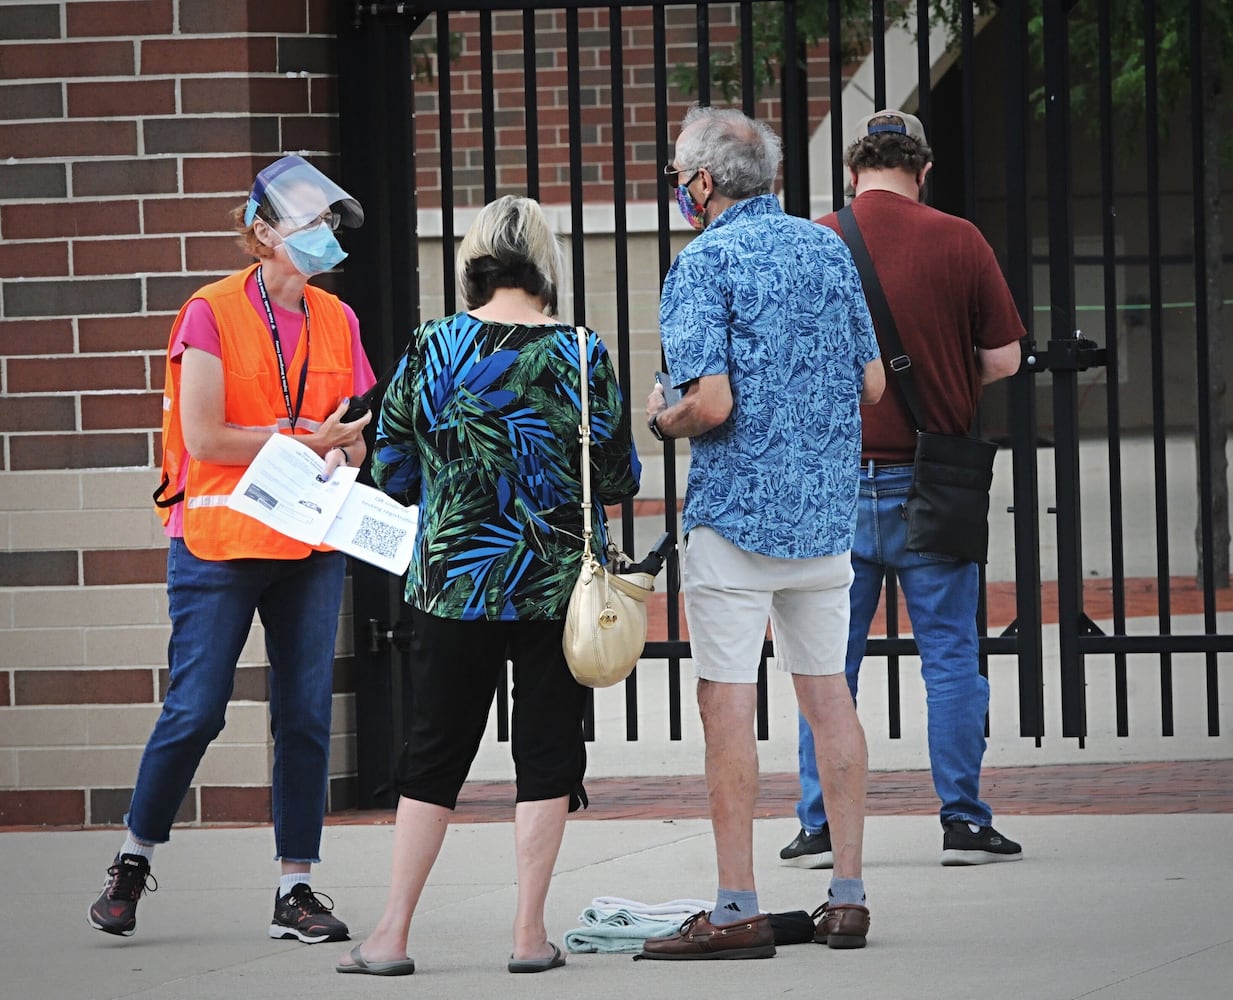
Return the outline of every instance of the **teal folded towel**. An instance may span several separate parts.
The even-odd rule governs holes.
[[[563,945],[568,953],[600,953],[615,954],[640,952],[646,939],[666,937],[676,932],[682,921],[676,917],[653,917],[623,909],[608,911],[590,907],[580,915],[583,926],[566,932]]]

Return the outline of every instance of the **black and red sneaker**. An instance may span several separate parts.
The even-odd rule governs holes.
[[[327,941],[340,941],[349,939],[349,930],[346,924],[332,915],[334,900],[323,894],[316,894],[306,883],[297,883],[287,895],[280,896],[276,889],[274,914],[269,929],[269,937],[276,939],[296,939],[309,944]]]
[[[159,886],[151,873],[149,860],[142,856],[124,853],[117,856],[108,871],[108,879],[101,894],[88,911],[88,922],[95,928],[110,934],[129,936],[134,933],[136,908],[141,895],[146,891],[155,892]]]

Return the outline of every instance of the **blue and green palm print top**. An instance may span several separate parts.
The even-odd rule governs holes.
[[[575,327],[554,325],[532,326],[486,322],[462,313],[422,324],[416,331],[386,393],[378,420],[372,471],[374,482],[392,496],[420,507],[417,537],[404,594],[408,603],[436,617],[460,620],[546,620],[562,618],[581,564],[582,534],[579,425],[580,419],[578,336]],[[599,550],[604,544],[602,504],[616,503],[638,492],[641,467],[632,442],[629,419],[608,352],[593,332],[588,339],[591,445],[591,483]]]
[[[706,525],[743,550],[779,558],[805,558],[839,554],[851,548],[855,527],[861,433],[859,400],[866,364],[880,355],[858,273],[846,246],[832,230],[786,213],[769,193],[731,205],[681,252],[668,271],[661,298],[660,331],[672,381],[678,386],[703,376],[727,374],[732,388],[733,409],[725,423],[691,440],[691,458],[682,530]]]

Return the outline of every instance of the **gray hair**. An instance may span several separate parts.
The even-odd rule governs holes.
[[[781,140],[766,123],[750,118],[736,108],[719,108],[694,105],[685,115],[676,145],[676,163],[688,170],[707,168],[720,195],[737,200],[771,192],[782,155]]]
[[[496,289],[502,287],[519,288],[539,298],[549,313],[556,314],[563,264],[562,252],[557,238],[551,229],[540,205],[533,199],[506,194],[481,208],[462,240],[456,258],[456,266],[464,308],[475,309],[487,303]]]

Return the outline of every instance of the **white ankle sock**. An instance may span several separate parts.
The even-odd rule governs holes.
[[[120,852],[122,854],[130,854],[142,856],[148,861],[152,860],[156,844],[146,844],[135,840],[130,832],[126,832],[126,838]]]
[[[303,884],[311,885],[311,873],[307,872],[297,872],[281,875],[279,883],[279,897],[288,895],[296,885]]]

